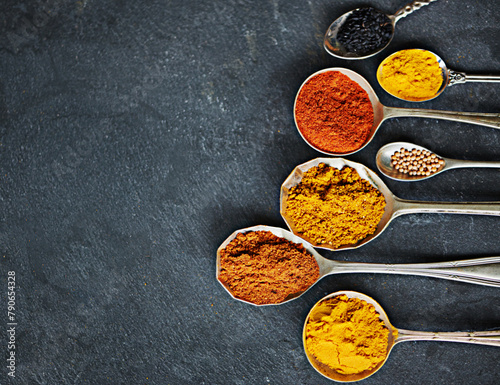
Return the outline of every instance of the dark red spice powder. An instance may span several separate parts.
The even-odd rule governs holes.
[[[218,278],[231,292],[235,297],[256,304],[276,304],[295,297],[307,289],[319,279],[319,267],[313,255],[308,252],[303,245],[295,243],[275,235],[269,231],[253,231],[245,233],[239,233],[220,253],[220,270]]]
[[[366,141],[373,125],[374,117],[373,108],[367,93],[360,85],[339,71],[327,71],[316,75],[307,81],[303,86],[297,98],[295,106],[295,118],[299,129],[305,139],[314,147],[324,152],[342,154],[352,152],[359,149]]]

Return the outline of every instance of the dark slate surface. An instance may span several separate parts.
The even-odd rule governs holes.
[[[384,93],[376,83],[375,69],[385,56],[399,49],[419,47],[435,50],[453,69],[475,73],[500,73],[499,15],[490,1],[459,2],[440,0],[398,22],[396,37],[385,53],[357,63],[331,58],[322,48],[322,35],[338,15],[367,2],[349,1],[196,1],[65,0],[4,0],[0,6],[0,274],[1,384],[330,384],[312,369],[304,356],[301,339],[303,322],[311,306],[328,293],[342,289],[362,291],[380,302],[397,328],[436,331],[482,330],[500,328],[499,289],[429,278],[362,274],[327,276],[302,298],[282,306],[258,308],[234,301],[215,280],[215,253],[219,244],[234,230],[257,224],[285,226],[279,214],[279,186],[296,165],[321,155],[303,143],[293,124],[292,107],[296,91],[304,79],[317,70],[338,65],[350,68],[367,77],[385,105],[413,107]],[[440,261],[500,254],[499,217],[427,214],[397,218],[379,238],[359,250],[322,254],[340,260],[399,263]],[[364,384],[498,384],[499,348],[436,342],[411,342],[396,346],[385,366]],[[429,119],[403,118],[386,121],[369,147],[349,158],[375,169],[374,157],[378,147],[395,140],[409,140],[449,157],[500,161],[500,133],[495,129]],[[454,170],[425,182],[405,184],[384,179],[395,194],[405,199],[453,201],[500,200],[500,170]],[[488,83],[453,86],[436,100],[417,105],[424,108],[488,112],[499,112],[500,86]],[[7,377],[7,271],[16,273],[16,379]],[[386,12],[395,12],[405,1],[371,1]]]

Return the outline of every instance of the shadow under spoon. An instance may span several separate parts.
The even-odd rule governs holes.
[[[496,161],[481,161],[461,160],[446,158],[437,154],[435,155],[444,161],[444,166],[438,170],[428,175],[408,175],[397,170],[391,163],[391,156],[402,148],[411,152],[414,149],[421,151],[428,151],[434,154],[436,154],[422,146],[406,142],[393,142],[395,143],[390,143],[380,148],[376,156],[376,165],[380,172],[389,178],[395,180],[408,182],[413,181],[425,180],[448,170],[460,168],[500,168],[500,162]]]
[[[384,365],[388,358],[390,353],[395,345],[401,342],[408,341],[438,341],[455,342],[484,345],[500,347],[500,330],[461,332],[438,332],[414,331],[396,328],[390,323],[389,319],[382,306],[372,298],[364,294],[353,291],[340,291],[331,294],[320,300],[311,310],[305,320],[303,331],[303,345],[308,359],[312,366],[322,375],[332,380],[340,382],[350,382],[362,380],[370,376],[379,370]],[[306,327],[315,307],[325,300],[336,296],[345,295],[349,298],[356,298],[365,301],[369,304],[373,305],[380,318],[389,332],[387,347],[387,354],[384,360],[382,361],[372,369],[359,373],[346,375],[338,372],[319,362],[314,355],[308,352],[306,346]]]
[[[317,252],[311,244],[287,230],[276,227],[260,225],[237,230],[226,239],[217,250],[216,277],[219,282],[233,298],[257,306],[278,305],[276,304],[256,304],[236,298],[230,290],[219,279],[219,274],[221,270],[220,253],[238,234],[257,231],[268,231],[277,236],[298,244],[302,244],[307,251],[315,258],[319,268],[319,278],[306,291],[321,279],[327,275],[349,273],[375,273],[409,275],[415,275],[446,279],[488,286],[500,287],[500,256],[445,262],[409,264],[395,264],[365,263],[338,261],[327,259]],[[305,291],[302,291],[277,304],[283,304],[301,296]]]

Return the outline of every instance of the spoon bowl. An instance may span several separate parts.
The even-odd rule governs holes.
[[[411,175],[402,173],[395,169],[391,163],[391,156],[397,151],[403,148],[409,151],[415,149],[423,151],[427,151],[434,153],[424,147],[414,144],[406,142],[393,142],[381,147],[377,153],[376,158],[376,164],[379,171],[387,177],[394,180],[407,182],[424,180],[430,178],[448,170],[459,168],[500,168],[500,162],[494,161],[477,161],[461,160],[446,158],[436,154],[441,159],[444,161],[444,166],[429,175]]]
[[[216,279],[233,298],[239,301],[247,303],[256,306],[262,306],[277,305],[275,304],[256,304],[234,296],[229,287],[228,287],[218,278],[221,271],[221,251],[226,248],[229,243],[236,238],[237,234],[258,231],[268,231],[278,237],[286,239],[297,244],[302,244],[307,251],[309,253],[315,258],[318,265],[320,274],[318,280],[320,279],[328,273],[327,259],[323,257],[316,251],[312,245],[294,234],[284,229],[276,227],[262,225],[258,225],[247,228],[241,229],[234,232],[221,244],[217,250],[216,269]],[[280,302],[279,304],[283,304],[301,296],[305,291],[304,291],[288,297],[284,302]],[[316,283],[313,283],[306,291],[311,287]]]
[[[297,93],[294,104],[294,119],[298,132],[307,144],[317,151],[328,155],[339,156],[344,156],[353,154],[360,151],[370,143],[382,123],[389,118],[408,117],[420,117],[438,119],[461,122],[491,127],[500,129],[500,114],[496,113],[481,113],[459,112],[421,109],[388,107],[383,105],[367,80],[359,74],[349,69],[338,67],[334,67],[318,71],[309,76],[302,84]],[[372,105],[374,117],[372,126],[364,143],[357,149],[353,151],[343,153],[323,151],[307,140],[303,134],[297,121],[296,111],[297,107],[297,101],[304,86],[309,80],[319,74],[332,71],[339,72],[357,83],[367,94]]]
[[[441,70],[442,82],[441,86],[433,96],[425,99],[413,100],[403,98],[392,92],[385,87],[381,81],[382,77],[383,77],[384,67],[388,62],[392,61],[393,57],[398,55],[402,51],[398,51],[390,55],[380,63],[379,67],[378,67],[376,76],[381,87],[389,94],[401,100],[415,102],[423,102],[431,100],[439,96],[447,87],[458,84],[462,84],[468,82],[486,82],[495,83],[500,82],[500,76],[496,75],[473,75],[448,69],[446,63],[435,53],[431,51],[422,49],[417,49],[421,51],[425,51],[434,56]],[[417,50],[416,48],[411,50]]]
[[[291,301],[299,297],[306,292],[326,275],[346,273],[376,273],[410,275],[415,275],[453,280],[495,287],[500,287],[500,257],[478,258],[458,261],[431,263],[405,264],[392,264],[366,263],[339,261],[328,259],[319,254],[311,244],[289,231],[281,228],[261,225],[236,230],[220,245],[217,251],[216,268],[216,279],[233,298],[239,301],[256,306],[280,305]],[[307,290],[293,294],[284,301],[276,304],[257,304],[235,297],[231,290],[219,278],[221,267],[221,251],[240,233],[245,233],[255,231],[268,231],[276,236],[301,245],[315,258],[319,268],[319,277]]]
[[[435,172],[428,175],[411,175],[402,173],[395,169],[391,162],[391,156],[402,148],[409,151],[416,149],[416,150],[433,152],[421,146],[405,142],[393,142],[395,143],[390,143],[384,146],[377,152],[376,159],[376,165],[380,172],[391,179],[401,181],[412,181],[425,180],[441,173],[450,167],[448,159],[439,156],[439,158],[444,160],[444,166]]]
[[[379,10],[372,8],[374,12],[386,18],[388,23],[392,26],[392,33],[386,44],[374,50],[362,54],[350,51],[347,50],[338,40],[338,34],[340,29],[345,23],[348,18],[354,13],[361,10],[363,8],[358,8],[344,14],[335,20],[329,27],[325,35],[323,44],[326,51],[333,56],[343,59],[354,60],[364,59],[373,56],[377,54],[388,46],[394,37],[395,17],[391,15],[387,15]]]
[[[328,295],[323,298],[314,305],[306,317],[304,324],[302,336],[304,350],[309,362],[313,367],[314,369],[327,378],[339,382],[355,382],[369,377],[379,370],[385,363],[396,342],[398,334],[398,330],[392,326],[387,315],[381,305],[372,298],[364,294],[353,291],[339,291]],[[369,304],[373,305],[385,327],[389,331],[387,343],[387,351],[385,359],[372,369],[363,371],[364,372],[353,374],[344,374],[340,373],[319,361],[318,361],[314,355],[310,353],[306,347],[306,328],[310,318],[316,307],[320,305],[325,300],[336,297],[342,295],[346,295],[349,299],[354,298],[364,301]]]
[[[393,57],[399,55],[401,51],[396,52],[390,55],[385,59],[381,63],[378,68],[376,73],[377,79],[380,85],[386,92],[400,100],[415,102],[422,102],[431,100],[437,97],[445,90],[449,83],[450,79],[450,72],[447,67],[444,61],[436,54],[430,51],[422,49],[417,49],[420,51],[425,51],[434,56],[436,61],[440,67],[441,71],[442,82],[440,87],[434,95],[434,96],[425,99],[413,100],[405,99],[391,92],[385,87],[381,81],[384,75],[384,67],[388,62],[392,61]]]
[[[377,174],[362,164],[354,162],[341,158],[317,158],[300,165],[294,169],[281,186],[280,197],[280,212],[289,229],[295,234],[302,237],[316,247],[332,250],[342,250],[358,248],[375,239],[386,229],[392,220],[401,215],[415,213],[442,213],[465,214],[488,215],[500,216],[500,202],[480,202],[474,203],[466,202],[462,203],[444,202],[427,202],[403,200],[395,196],[384,183]],[[329,244],[317,243],[312,239],[303,236],[296,228],[293,219],[286,214],[287,204],[287,200],[291,189],[300,183],[305,172],[311,168],[317,166],[321,163],[339,169],[348,166],[356,170],[360,177],[368,182],[382,193],[385,199],[386,204],[384,213],[374,233],[361,240],[354,244],[343,245],[339,247],[335,247]]]
[[[368,168],[361,164],[341,158],[317,158],[296,167],[282,185],[280,193],[280,212],[284,220],[288,227],[294,234],[298,235],[316,247],[333,250],[344,250],[357,248],[371,241],[380,235],[390,222],[395,210],[395,197],[377,174]],[[337,248],[327,244],[318,244],[312,239],[299,233],[295,226],[294,221],[286,212],[287,206],[287,200],[291,189],[300,183],[305,172],[322,163],[324,163],[331,167],[334,167],[340,170],[346,166],[355,169],[362,179],[367,180],[371,185],[382,193],[385,199],[386,204],[384,213],[374,233],[368,236],[355,244],[344,245]]]
[[[344,14],[338,18],[330,25],[325,34],[323,44],[326,51],[333,56],[343,59],[354,60],[364,59],[375,55],[380,52],[388,46],[394,37],[395,25],[400,19],[405,17],[414,11],[436,0],[424,0],[422,1],[415,1],[398,10],[394,15],[389,15],[379,10],[372,7],[363,7],[370,9],[381,18],[385,17],[387,22],[391,24],[392,28],[392,32],[390,38],[385,44],[381,45],[370,51],[359,53],[348,51],[338,39],[338,35],[341,28],[353,13],[364,8],[355,9]]]
[[[314,149],[324,154],[337,156],[353,154],[361,150],[370,143],[381,124],[385,118],[384,111],[384,107],[380,102],[375,92],[366,79],[354,71],[345,68],[335,67],[318,71],[309,76],[303,83],[299,89],[295,98],[294,107],[294,121],[299,133],[305,142]],[[297,101],[301,92],[303,87],[307,84],[310,79],[322,73],[331,72],[339,72],[344,75],[345,75],[355,82],[367,93],[373,109],[374,117],[372,126],[365,142],[361,147],[354,151],[346,153],[330,152],[319,149],[305,137],[301,131],[298,123],[296,114],[297,106]]]
[[[338,291],[323,298],[314,305],[308,314],[304,323],[302,336],[304,351],[310,363],[317,372],[329,379],[339,382],[352,382],[362,380],[369,377],[378,371],[385,363],[395,345],[401,342],[408,341],[438,341],[457,342],[493,346],[500,347],[500,330],[467,332],[428,332],[414,331],[396,328],[391,324],[387,315],[382,306],[372,298],[364,294],[353,291]],[[308,352],[306,342],[306,327],[315,308],[323,301],[341,295],[345,295],[349,298],[356,298],[372,305],[375,309],[388,332],[387,347],[387,353],[384,360],[372,369],[364,371],[360,373],[346,375],[338,372],[324,364],[318,361],[314,355]]]

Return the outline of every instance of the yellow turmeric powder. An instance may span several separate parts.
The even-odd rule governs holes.
[[[320,362],[343,375],[355,374],[376,368],[378,364],[384,361],[388,353],[388,344],[389,332],[381,320],[373,305],[357,298],[349,298],[345,295],[340,295],[323,301],[314,307],[309,316],[305,330],[305,347],[308,353],[312,355]]]
[[[410,49],[400,51],[388,57],[381,63],[377,72],[377,79],[384,90],[396,97],[410,101],[422,101],[430,99],[436,96],[443,82],[442,70],[435,55],[428,51],[420,49]]]
[[[374,233],[384,213],[386,203],[383,194],[366,180],[362,179],[355,169],[346,166],[340,170],[322,163],[304,173],[299,184],[290,189],[286,202],[285,214],[292,225],[294,231],[315,245],[337,248],[343,245],[351,245]]]

